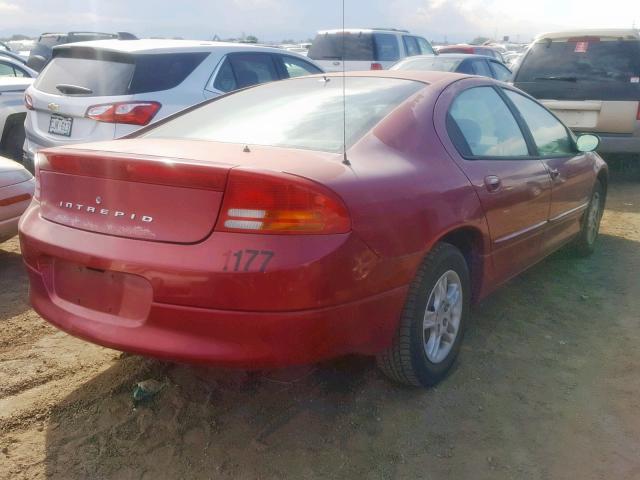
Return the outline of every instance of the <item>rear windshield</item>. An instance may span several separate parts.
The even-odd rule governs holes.
[[[533,45],[522,62],[515,78],[515,84],[538,98],[561,99],[580,99],[628,100],[640,98],[640,42],[636,40],[601,39],[588,37],[579,39],[537,42]]]
[[[138,54],[134,55],[78,48],[56,50],[54,57],[38,77],[34,88],[47,93],[59,95],[64,94],[78,96],[110,96],[129,95],[166,90],[178,86],[206,57],[208,52],[195,52],[160,54]],[[60,86],[82,87],[74,90]]]
[[[335,152],[343,151],[343,77],[331,77],[295,79],[266,84],[219,98],[156,127],[141,136],[151,138],[164,138],[197,139],[231,143],[263,145]],[[419,82],[398,79],[347,77],[345,85],[346,123],[346,142],[348,148],[407,98],[425,86]]]
[[[454,72],[462,60],[454,58],[448,58],[444,56],[433,56],[435,57],[410,58],[399,63],[392,68],[392,70],[414,70],[437,71],[441,71]]]
[[[344,48],[344,58],[349,61],[397,61],[400,56],[398,40],[395,35],[382,33],[344,32],[318,34],[309,50],[308,57],[315,60],[341,60]]]

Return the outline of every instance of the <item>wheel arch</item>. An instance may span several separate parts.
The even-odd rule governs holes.
[[[607,168],[601,168],[598,172],[595,180],[600,181],[600,182],[604,190],[605,196],[605,200],[607,194],[609,179],[609,173]]]
[[[482,289],[482,285],[486,269],[485,261],[488,257],[488,253],[483,232],[478,227],[467,225],[455,227],[443,234],[434,244],[441,243],[447,243],[457,248],[463,254],[470,272],[470,276],[472,284],[472,300],[475,302],[478,298]]]

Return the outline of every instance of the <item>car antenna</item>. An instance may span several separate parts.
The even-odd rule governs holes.
[[[345,0],[342,0],[342,46],[341,44],[342,52],[342,78],[343,122],[343,158],[342,163],[350,167],[351,163],[347,157],[347,145],[346,122],[346,85],[345,62]]]

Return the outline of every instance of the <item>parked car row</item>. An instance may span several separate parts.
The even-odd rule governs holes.
[[[260,83],[322,72],[321,68],[303,55],[281,49],[242,44],[177,40],[100,40],[54,47],[52,58],[25,96],[28,113],[25,125],[26,140],[24,148],[27,164],[31,164],[37,151],[43,148],[92,141],[109,140],[126,135],[143,126],[210,98]]]
[[[391,70],[443,71],[483,76],[493,78],[502,81],[507,81],[511,79],[512,73],[503,63],[494,58],[480,55],[460,54],[441,54],[436,56],[435,55],[410,57],[392,66]]]
[[[108,347],[174,360],[244,368],[260,368],[307,363],[346,354],[375,355],[381,370],[398,383],[425,387],[443,380],[458,355],[472,304],[557,249],[570,244],[581,255],[594,251],[608,186],[607,166],[595,151],[600,139],[588,132],[577,135],[536,99],[516,87],[529,68],[527,57],[537,61],[564,40],[550,36],[530,49],[516,74],[516,86],[504,82],[512,76],[496,54],[436,53],[426,39],[399,29],[350,29],[319,32],[306,57],[280,48],[216,42],[106,39],[57,45],[37,78],[13,78],[27,83],[24,151],[33,164],[35,179],[20,166],[0,163],[0,235],[10,235],[19,209],[27,208],[19,223],[21,247],[29,277],[31,304],[45,320],[74,335]],[[602,34],[596,46],[567,39],[559,51],[568,56],[626,43],[610,43]],[[551,73],[543,85],[578,83]],[[628,73],[608,49],[608,61]],[[538,73],[529,89],[535,91]]]

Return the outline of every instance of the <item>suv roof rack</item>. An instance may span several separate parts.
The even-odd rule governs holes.
[[[134,34],[127,32],[108,33],[106,32],[84,31],[71,31],[66,33],[62,32],[45,32],[39,35],[40,37],[47,36],[59,36],[90,35],[96,35],[114,38],[131,40],[134,39],[138,39]]]
[[[373,30],[382,30],[398,32],[406,33],[410,33],[409,30],[404,29],[390,28],[378,27],[374,27],[370,29]]]

